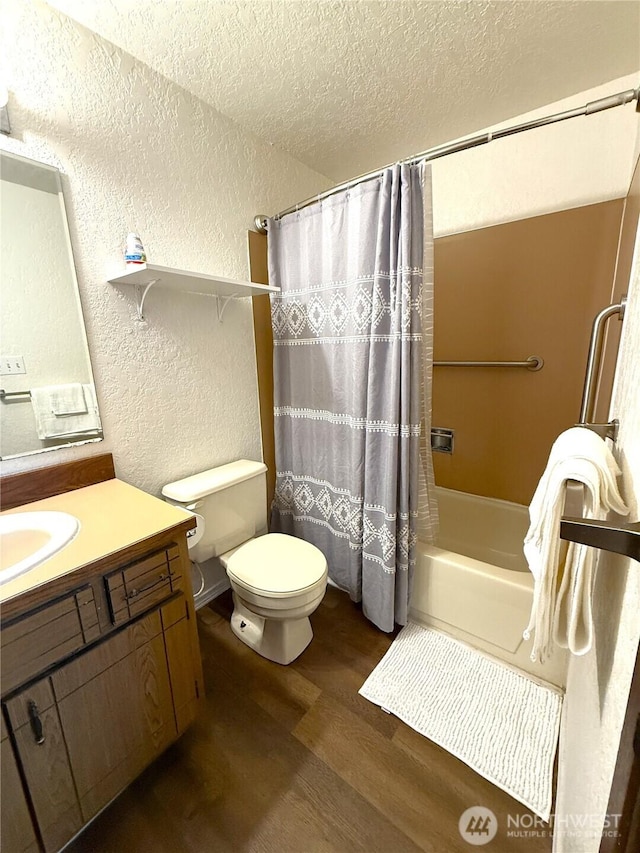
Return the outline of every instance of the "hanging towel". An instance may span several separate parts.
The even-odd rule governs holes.
[[[72,435],[97,432],[101,430],[101,424],[97,408],[93,386],[73,383],[68,385],[45,386],[31,389],[31,401],[35,419],[38,438],[42,440]],[[72,411],[63,412],[65,408]]]
[[[595,560],[595,550],[572,542],[568,547],[559,539],[560,523],[569,481],[576,481],[584,486],[583,516],[591,518],[604,518],[609,510],[627,516],[628,510],[618,490],[616,480],[621,472],[605,441],[592,431],[581,427],[574,427],[561,434],[552,447],[548,462],[530,505],[530,526],[524,541],[524,553],[534,579],[534,590],[530,621],[523,635],[527,639],[535,632],[531,658],[543,662],[552,653],[552,639],[576,654],[585,654],[592,646],[592,614],[591,605]],[[557,593],[559,567],[564,563],[561,588]]]
[[[67,385],[50,386],[49,391],[50,396],[52,413],[56,416],[63,416],[79,414],[83,414],[87,412],[87,405],[82,384],[78,383],[65,384]]]
[[[82,386],[88,414],[94,418],[97,424],[97,429],[101,429],[101,424],[99,414],[94,384],[90,383],[88,384],[83,384]]]

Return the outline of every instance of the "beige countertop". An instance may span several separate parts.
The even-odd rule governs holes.
[[[1,516],[24,512],[49,511],[67,512],[80,521],[80,528],[74,539],[61,550],[30,571],[0,586],[0,604],[30,590],[173,527],[185,521],[185,512],[117,479],[112,479],[6,511]],[[2,551],[0,547],[0,567],[2,567]]]

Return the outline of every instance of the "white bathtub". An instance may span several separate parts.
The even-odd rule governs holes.
[[[411,600],[410,619],[438,628],[520,669],[559,686],[565,686],[566,654],[559,649],[545,665],[530,661],[530,642],[522,640],[522,633],[528,622],[532,600],[533,582],[522,552],[522,544],[528,525],[528,509],[520,505],[437,487],[440,518],[440,532],[436,547],[420,543]]]

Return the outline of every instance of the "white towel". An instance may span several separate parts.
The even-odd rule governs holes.
[[[38,438],[42,440],[73,435],[98,432],[102,429],[97,407],[93,386],[73,383],[68,385],[46,386],[31,389],[31,401],[35,419]],[[72,411],[65,412],[64,408]]]
[[[78,383],[71,383],[65,385],[49,386],[49,392],[51,404],[51,410],[54,415],[59,417],[68,415],[83,414],[87,412],[87,405],[82,384]]]
[[[90,383],[88,384],[83,384],[82,387],[87,408],[87,413],[94,418],[96,425],[96,429],[102,429],[99,414],[96,394],[94,384]]]
[[[595,558],[594,549],[572,543],[567,547],[561,544],[559,534],[568,482],[572,480],[583,484],[585,494],[583,510],[584,517],[603,518],[609,510],[625,516],[628,510],[617,488],[616,479],[621,472],[605,441],[592,431],[581,427],[574,427],[561,434],[553,445],[547,465],[532,500],[529,510],[531,524],[524,540],[524,553],[534,578],[534,592],[530,620],[524,634],[525,639],[529,639],[532,629],[535,633],[531,658],[544,661],[552,652],[552,638],[575,654],[584,654],[592,647],[592,614],[591,605]],[[559,595],[557,591],[558,571],[564,555],[564,573]]]

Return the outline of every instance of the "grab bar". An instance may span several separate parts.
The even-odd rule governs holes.
[[[535,356],[530,356],[524,361],[433,361],[433,367],[492,367],[525,368],[531,371],[539,371],[544,365],[544,361],[541,357]]]
[[[607,321],[617,314],[620,321],[625,317],[626,295],[621,298],[621,303],[611,305],[602,310],[596,317],[593,323],[589,348],[579,420],[576,425],[587,428],[595,432],[603,438],[611,438],[614,442],[617,436],[618,422],[614,420],[603,424],[593,423],[597,391],[598,391],[604,339],[604,334]]]
[[[0,389],[0,400],[4,401],[4,400],[8,398],[12,398],[22,396],[26,396],[31,397],[31,393],[30,390],[20,391],[8,392],[3,389]]]
[[[640,562],[640,522],[630,523],[575,517],[569,517],[562,515],[560,527],[560,538],[599,549],[622,554]],[[599,385],[604,339],[605,325],[610,318],[616,315],[621,322],[625,314],[626,296],[622,296],[620,303],[611,305],[600,311],[593,323],[590,341],[579,420],[575,426],[586,428],[597,433],[602,439],[609,438],[615,442],[619,425],[617,420],[600,424],[592,422],[595,414],[596,397]],[[576,517],[581,512],[583,500],[584,484],[570,480],[565,500],[564,512]]]

